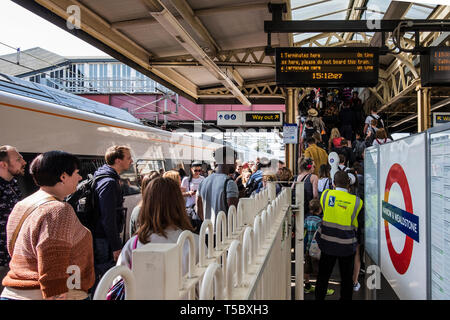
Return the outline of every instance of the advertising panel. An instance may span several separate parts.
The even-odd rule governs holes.
[[[431,197],[430,201],[431,229],[431,299],[436,300],[450,300],[450,130],[430,134],[430,181]]]
[[[283,126],[283,143],[286,144],[297,144],[298,142],[298,128],[297,124],[291,124],[285,123]]]
[[[365,149],[364,168],[364,202],[365,226],[364,230],[365,236],[365,249],[367,253],[371,258],[375,264],[379,265],[379,229],[378,204],[379,200],[378,177],[377,169],[378,165],[378,147],[373,147]]]
[[[426,192],[426,135],[423,133],[380,146],[379,204],[381,209],[379,222],[380,242],[380,264],[382,273],[400,299],[404,300],[415,299],[427,299],[427,272],[426,205],[427,201]]]

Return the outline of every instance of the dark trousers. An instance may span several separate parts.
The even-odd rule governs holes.
[[[108,270],[116,265],[113,257],[113,253],[109,244],[108,240],[103,238],[94,238],[94,261],[95,277],[95,281],[94,285],[90,290],[93,294],[97,286],[102,277]]]
[[[341,125],[341,130],[340,132],[342,137],[346,138],[347,140],[352,141],[352,137],[353,133],[352,126],[350,125],[343,125],[342,127]]]
[[[319,271],[315,291],[315,300],[324,300],[327,292],[329,280],[337,259],[338,260],[341,279],[340,300],[351,300],[353,291],[353,284],[354,254],[350,256],[340,257],[336,256],[328,255],[323,252],[322,251],[319,263]]]
[[[5,265],[6,266],[0,266],[0,294],[1,294],[4,288],[2,285],[2,281],[5,276],[6,276],[9,271],[9,266]]]

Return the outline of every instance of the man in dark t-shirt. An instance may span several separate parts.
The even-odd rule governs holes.
[[[2,290],[1,282],[3,278],[9,270],[8,266],[10,261],[10,257],[7,248],[6,227],[9,215],[17,202],[21,201],[22,195],[15,177],[24,175],[26,163],[21,154],[12,146],[4,145],[6,146],[0,146],[0,289]]]

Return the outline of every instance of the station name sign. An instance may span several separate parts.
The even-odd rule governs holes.
[[[278,86],[313,86],[321,87],[348,86],[369,87],[376,86],[378,82],[379,56],[378,48],[365,47],[351,48],[314,48],[288,47],[286,48],[276,48],[276,82]]]
[[[421,72],[421,86],[450,86],[450,47],[430,47],[427,54],[421,54],[420,58]]]

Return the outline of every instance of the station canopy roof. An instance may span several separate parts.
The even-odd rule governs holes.
[[[275,57],[265,53],[268,37],[264,29],[264,21],[273,20],[266,0],[65,0],[12,0],[50,21],[159,82],[163,85],[197,103],[241,104],[248,105],[255,103],[285,103],[285,88],[277,87],[275,81]],[[287,10],[283,14],[282,20],[313,20],[321,21],[336,20],[419,19],[438,20],[450,18],[450,6],[443,5],[444,1],[435,0],[410,2],[383,0],[291,0],[287,1],[271,1],[275,3],[285,3]],[[402,98],[415,96],[415,85],[419,77],[418,55],[404,53],[380,55],[380,81],[378,86],[367,91],[385,112],[397,112],[391,122],[396,122],[417,111],[408,108],[411,102]],[[271,47],[305,46],[309,47],[334,46],[380,46],[381,33],[359,32],[329,32],[323,33],[272,33],[271,38]],[[421,32],[419,41],[422,46],[445,45],[450,38],[450,32]],[[402,37],[403,46],[413,48],[416,34],[407,32]],[[442,97],[448,96],[448,90],[439,89],[434,95]],[[67,21],[74,24],[76,28],[67,28]],[[388,38],[385,44],[393,46],[392,40]]]

